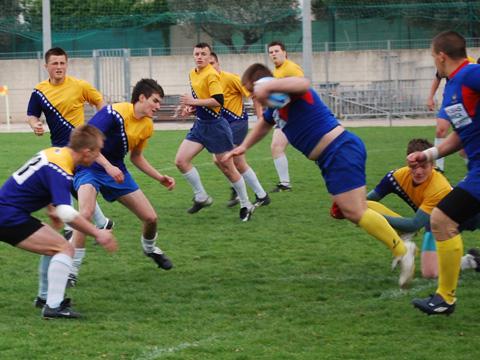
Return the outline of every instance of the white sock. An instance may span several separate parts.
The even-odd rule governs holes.
[[[39,269],[39,283],[38,294],[37,296],[42,299],[46,299],[47,298],[48,290],[48,271],[52,256],[42,255],[40,258],[39,266],[38,271]]]
[[[95,210],[93,216],[93,220],[97,228],[103,228],[106,224],[108,220],[105,216],[97,202],[96,203]]]
[[[154,238],[152,239],[146,239],[142,234],[141,239],[141,241],[143,249],[145,252],[150,253],[154,251],[155,250],[155,246],[156,240],[158,236],[158,233],[156,233]]]
[[[254,191],[258,198],[264,198],[267,194],[262,186],[259,181],[255,173],[252,168],[248,168],[243,174],[241,174],[245,181],[252,190]]]
[[[288,165],[288,160],[285,154],[273,160],[279,179],[280,183],[284,185],[290,185],[290,181]]]
[[[196,168],[192,167],[193,168],[189,171],[183,174],[184,178],[189,182],[193,190],[195,196],[195,200],[199,202],[205,201],[208,197],[208,195],[205,190],[201,181],[200,176]]]
[[[240,177],[240,179],[234,183],[230,183],[235,190],[239,198],[241,208],[246,207],[250,208],[252,206],[248,198],[248,196],[246,186],[243,177]]]
[[[71,271],[71,273],[75,275],[76,276],[78,275],[80,267],[84,258],[86,254],[86,248],[75,248],[75,253],[73,259],[73,263]]]
[[[52,257],[48,271],[48,293],[46,301],[48,306],[51,308],[55,308],[59,307],[64,298],[65,290],[69,273],[72,265],[72,258],[65,254],[60,253]]]
[[[440,159],[436,159],[435,164],[436,167],[443,171],[444,171],[444,158],[438,158]],[[444,140],[444,138],[435,138],[434,143],[435,146],[437,146],[441,144]]]

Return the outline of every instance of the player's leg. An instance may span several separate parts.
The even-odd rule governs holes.
[[[43,318],[76,318],[81,316],[69,307],[69,302],[64,301],[65,290],[68,277],[72,263],[72,258],[74,250],[71,244],[67,241],[51,227],[47,225],[44,225],[24,240],[17,244],[17,247],[33,252],[50,256],[52,257],[48,271],[48,291],[45,305],[42,312]]]
[[[447,136],[450,125],[449,121],[445,120],[446,119],[437,118],[436,121],[436,131],[434,145],[437,146],[441,144]],[[437,168],[443,171],[444,171],[444,158],[441,158],[436,160],[435,164]]]
[[[233,158],[234,164],[237,169],[245,181],[248,186],[254,191],[255,195],[255,200],[254,207],[266,206],[271,202],[270,198],[267,193],[264,189],[259,180],[255,172],[249,165],[246,160],[245,155],[241,155]]]
[[[112,229],[114,226],[114,222],[110,219],[105,216],[101,208],[98,203],[96,201],[93,216],[93,221],[98,229]]]
[[[143,224],[143,228],[141,238],[141,242],[144,254],[153,259],[160,268],[167,270],[171,269],[173,265],[169,258],[164,253],[156,244],[157,236],[158,238],[157,227],[157,215],[152,205],[141,190],[138,189],[130,193],[120,196],[117,200],[125,206],[141,220]]]
[[[193,205],[190,209],[186,210],[190,213],[193,213],[197,212],[204,207],[212,205],[212,198],[208,195],[203,186],[199,173],[192,163],[194,157],[203,150],[204,146],[198,142],[184,139],[181,144],[177,152],[175,160],[176,167],[177,167],[187,181],[191,186],[194,194]]]
[[[273,192],[290,191],[291,189],[289,172],[288,161],[285,151],[288,145],[288,140],[282,130],[278,128],[275,128],[272,136],[271,149],[272,156],[274,163],[279,179],[279,181],[275,188],[271,191]]]
[[[90,220],[94,213],[96,205],[97,189],[92,183],[88,183],[86,179],[79,187],[77,190],[78,196],[78,201],[79,213],[85,218]],[[86,250],[85,243],[86,235],[74,229],[72,241],[75,249],[71,271],[69,276],[68,285],[70,287],[75,287],[78,279],[79,270],[86,255]]]

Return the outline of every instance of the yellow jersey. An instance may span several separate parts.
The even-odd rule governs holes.
[[[212,65],[208,64],[205,68],[198,70],[196,68],[191,70],[189,74],[190,86],[191,86],[192,96],[197,99],[207,99],[212,98],[213,95],[223,95],[223,90],[220,81],[220,77],[217,71],[213,67]],[[214,107],[196,106],[196,116],[200,119],[206,120],[219,118],[221,107]]]
[[[283,63],[283,64],[278,67],[277,67],[273,70],[273,74],[275,78],[279,78],[290,77],[294,76],[297,77],[303,77],[304,73],[301,67],[293,61],[286,59]]]

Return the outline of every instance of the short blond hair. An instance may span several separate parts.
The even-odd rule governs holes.
[[[99,148],[102,140],[105,138],[104,134],[97,128],[91,125],[81,125],[73,130],[70,135],[70,138],[68,146],[73,150],[78,152],[86,148],[86,149],[95,150]]]

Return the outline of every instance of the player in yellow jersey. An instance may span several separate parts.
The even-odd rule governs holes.
[[[279,182],[272,191],[273,192],[290,191],[291,189],[288,161],[285,151],[289,143],[286,137],[279,127],[275,126],[272,138],[271,147],[271,151],[277,173],[279,178]],[[284,43],[275,40],[268,45],[268,53],[275,66],[273,73],[274,77],[276,78],[293,77],[303,77],[304,73],[301,67],[287,58],[287,54]]]
[[[184,111],[195,112],[196,120],[186,137],[182,142],[177,152],[175,162],[177,167],[191,186],[194,193],[193,206],[186,211],[191,214],[196,213],[203,208],[211,205],[213,201],[204,188],[197,170],[192,164],[193,158],[205,148],[216,157],[221,170],[230,182],[239,197],[240,205],[240,221],[248,221],[256,208],[249,202],[245,181],[238,171],[232,159],[226,161],[222,160],[224,154],[234,148],[232,132],[227,120],[222,115],[221,109],[224,104],[224,96],[219,75],[209,62],[211,57],[211,48],[209,44],[199,43],[193,48],[193,55],[196,67],[190,71],[189,75],[191,90],[191,94],[184,94],[180,100],[180,105]]]
[[[71,131],[78,126],[84,124],[84,104],[87,102],[99,110],[104,106],[102,95],[92,85],[85,81],[67,75],[68,63],[68,54],[61,48],[56,47],[48,50],[45,54],[45,65],[49,78],[36,85],[29,100],[27,114],[27,120],[36,136],[42,136],[45,131],[43,123],[39,118],[43,112],[50,131],[51,146],[67,146]],[[44,301],[48,287],[47,274],[50,257],[41,257],[39,269],[39,290],[35,305],[41,307]],[[105,217],[98,204],[96,204],[94,221],[98,228],[111,229],[114,225],[112,221]],[[72,231],[67,225],[64,231],[67,239],[71,237]],[[75,255],[75,261],[85,255],[80,249]],[[74,281],[69,280],[69,286],[74,285]]]
[[[108,251],[115,251],[117,246],[116,242],[110,231],[96,228],[70,205],[70,195],[74,170],[79,165],[89,166],[96,160],[103,145],[103,134],[92,126],[84,125],[72,131],[68,147],[52,147],[39,152],[15,172],[0,189],[0,240],[18,248],[52,257],[48,270],[48,293],[42,304],[42,314],[44,318],[77,318],[81,315],[71,309],[69,299],[63,299],[74,252],[72,245],[60,236],[55,229],[33,217],[32,213],[48,206],[48,214],[54,227],[64,222],[85,233],[96,237],[97,241]]]
[[[252,95],[242,85],[238,75],[221,70],[217,54],[212,51],[211,56],[210,63],[220,75],[220,80],[224,94],[224,105],[222,109],[222,115],[228,122],[232,131],[234,145],[237,146],[243,142],[248,132],[248,115],[244,106],[244,99]],[[265,206],[269,204],[271,200],[259,181],[256,174],[246,161],[245,154],[234,157],[234,163],[237,169],[251,189],[255,192],[256,201],[253,205],[256,207]],[[235,190],[232,187],[232,196],[228,204],[229,207],[235,206],[239,201]],[[214,161],[217,166],[220,166],[215,156]]]
[[[171,191],[175,186],[174,179],[157,171],[144,156],[143,152],[149,139],[153,134],[153,125],[152,116],[159,109],[164,93],[160,85],[154,79],[141,79],[133,88],[131,102],[118,103],[106,106],[90,120],[89,124],[98,128],[106,135],[103,149],[96,162],[89,167],[82,167],[77,170],[74,179],[74,186],[78,193],[80,213],[90,219],[94,211],[96,198],[99,192],[109,202],[118,201],[139,218],[142,223],[141,245],[145,256],[149,257],[162,269],[169,270],[173,266],[170,260],[156,244],[157,236],[157,215],[154,208],[128,171],[124,159],[129,152],[131,163],[141,171]],[[85,248],[85,236],[80,232],[74,231],[74,243],[77,248]],[[81,262],[74,262],[72,269],[73,275],[77,276]]]

